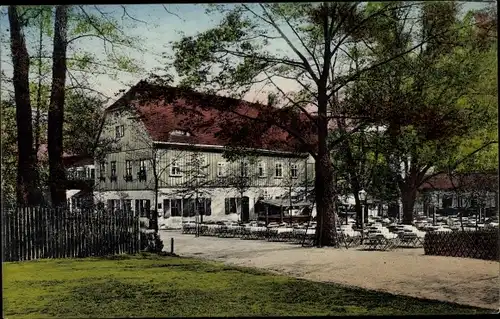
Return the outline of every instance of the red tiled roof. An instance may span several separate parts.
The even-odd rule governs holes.
[[[498,182],[498,174],[494,173],[468,173],[470,174],[455,175],[452,180],[448,174],[440,174],[435,176],[431,178],[420,186],[418,190],[443,190],[464,189],[477,189],[481,188],[488,189],[492,191],[496,191]]]
[[[252,148],[272,150],[305,152],[307,148],[283,129],[269,123],[291,126],[302,132],[311,132],[312,122],[302,114],[295,115],[288,111],[273,108],[260,104],[252,103],[227,97],[208,95],[178,88],[152,85],[141,81],[116,102],[107,109],[108,112],[121,107],[133,106],[146,128],[150,136],[154,141],[223,146],[237,145]],[[314,134],[305,134],[304,139],[310,147],[314,145]],[[170,135],[173,130],[189,131],[190,136]]]

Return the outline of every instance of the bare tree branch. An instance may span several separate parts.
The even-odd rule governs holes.
[[[123,11],[122,17],[122,21],[125,16],[126,16],[134,21],[139,22],[145,24],[147,24],[147,22],[136,18],[131,16],[128,12],[125,6],[126,5],[120,5]]]
[[[166,6],[163,4],[162,5],[163,7],[166,12],[177,17],[178,18],[183,21],[185,21],[185,20],[181,18],[181,17],[174,13],[168,10]]]

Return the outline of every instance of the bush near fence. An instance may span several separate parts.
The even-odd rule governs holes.
[[[459,257],[489,260],[498,260],[499,256],[499,235],[498,230],[480,230],[478,231],[467,231],[445,232],[429,232],[425,235],[424,242],[424,250],[426,255],[433,255]]]
[[[66,209],[52,209],[36,207],[27,207],[14,210],[4,210],[2,213],[3,261],[17,261],[48,258],[84,257],[110,255],[108,254],[135,253],[140,251],[139,220],[132,213],[118,212],[111,213],[103,210],[87,209],[76,212],[72,212]]]

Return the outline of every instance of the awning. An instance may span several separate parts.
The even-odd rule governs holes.
[[[264,199],[259,201],[260,202],[267,205],[278,207],[289,207],[290,203],[289,199]],[[312,203],[303,201],[301,202],[295,202],[295,204],[292,200],[292,207],[307,207],[312,206]]]
[[[87,197],[89,194],[92,195],[92,191],[88,190],[80,190],[80,191],[76,193],[72,196],[70,197],[72,198],[76,198]]]

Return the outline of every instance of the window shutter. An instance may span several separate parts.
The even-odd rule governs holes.
[[[211,214],[211,199],[209,198],[207,198],[205,202],[205,215],[210,216]]]

